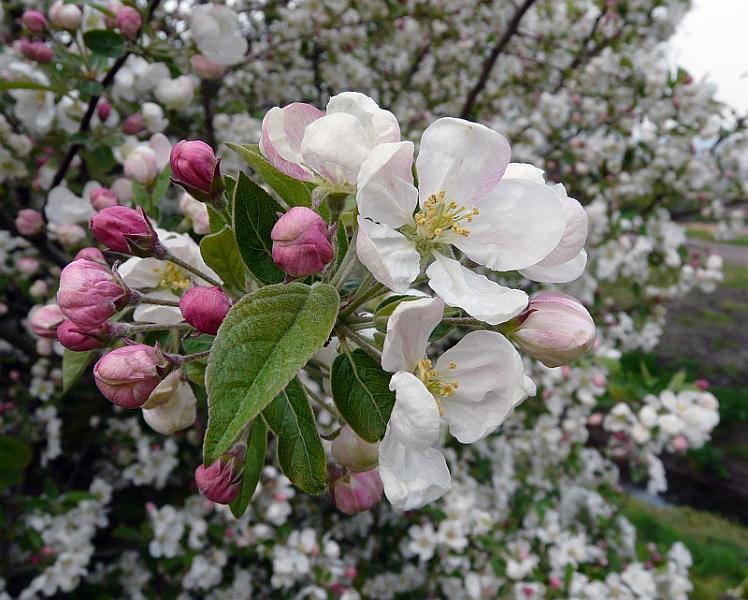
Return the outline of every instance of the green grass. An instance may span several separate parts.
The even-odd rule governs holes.
[[[623,504],[624,513],[638,531],[640,547],[643,551],[648,541],[667,547],[680,539],[692,553],[694,563],[690,571],[695,590],[691,596],[692,600],[717,600],[726,590],[739,586],[748,576],[748,530],[737,524],[712,514],[684,507],[662,508],[652,506],[629,496]]]
[[[715,242],[712,231],[710,229],[694,226],[687,226],[687,237],[693,239],[697,239],[711,242]],[[719,241],[719,243],[740,246],[748,246],[748,235],[741,235],[729,240]]]
[[[724,266],[724,272],[725,278],[722,286],[732,289],[748,289],[748,268],[726,263]]]

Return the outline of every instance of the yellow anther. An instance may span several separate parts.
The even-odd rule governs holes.
[[[441,241],[437,238],[446,237],[451,233],[461,236],[468,236],[470,231],[459,223],[471,223],[473,218],[479,212],[477,208],[468,209],[465,205],[460,205],[454,200],[446,201],[446,193],[443,189],[439,193],[428,196],[422,208],[414,217],[418,237],[426,241]],[[446,238],[445,242],[450,241]]]
[[[456,362],[452,361],[448,364],[448,368],[451,369],[456,369],[457,366]]]

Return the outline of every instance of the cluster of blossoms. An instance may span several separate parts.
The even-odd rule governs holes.
[[[35,441],[34,481],[68,460],[90,462],[126,510],[110,527],[129,551],[102,561],[88,545],[74,563],[31,560],[31,550],[46,557],[28,528],[19,528],[21,576],[9,577],[10,594],[26,597],[107,586],[133,598],[163,593],[161,586],[213,599],[292,592],[300,597],[388,597],[410,591],[456,597],[686,597],[689,557],[681,545],[636,556],[632,527],[619,516],[607,493],[619,483],[615,467],[589,445],[604,434],[603,455],[646,470],[651,492],[665,489],[661,453],[700,447],[719,420],[714,396],[677,385],[612,398],[621,351],[655,348],[666,322],[663,303],[698,289],[712,291],[722,278],[720,256],[688,249],[679,216],[716,220],[720,238],[741,230],[748,171],[745,122],[716,104],[711,87],[665,67],[658,44],[671,35],[686,6],[681,0],[608,2],[539,0],[521,15],[512,2],[407,2],[396,5],[338,0],[330,3],[137,4],[56,2],[45,10],[10,3],[2,29],[16,40],[0,52],[3,81],[0,123],[0,179],[9,211],[0,234],[0,313],[22,316],[35,339],[25,344],[24,328],[0,350],[16,362],[0,412],[0,432]],[[298,310],[294,294],[328,294],[298,319],[307,327],[283,351],[287,356],[311,338],[321,337],[289,376],[253,372],[253,357],[273,354],[267,344],[234,359],[226,349],[258,341],[233,336],[251,301],[286,287],[289,313]],[[473,94],[496,34],[518,15],[517,27],[482,88]],[[87,490],[91,478],[61,469],[67,485]],[[320,322],[339,299],[329,330],[313,334],[312,322]],[[283,329],[281,312],[259,337],[272,338]],[[92,371],[97,389],[71,386]],[[266,429],[272,430],[277,459],[269,459]],[[264,390],[267,406],[242,406]],[[220,432],[241,411],[242,427]],[[24,578],[29,561],[43,578]],[[237,518],[203,498],[230,505]],[[164,567],[145,557],[179,559]],[[71,415],[70,401],[86,407]]]

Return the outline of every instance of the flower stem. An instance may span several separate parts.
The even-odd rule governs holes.
[[[340,421],[342,420],[342,416],[332,402],[328,402],[311,390],[309,386],[304,385],[305,390],[309,398],[322,409],[330,413],[336,420]]]
[[[223,287],[221,283],[209,275],[176,257],[167,250],[164,259],[186,270],[200,278],[217,287],[221,288]]]
[[[342,288],[350,273],[358,263],[356,251],[356,237],[354,235],[344,257],[343,258],[330,283],[338,289]]]
[[[358,346],[378,363],[381,361],[381,352],[368,340],[345,325],[340,323],[336,328],[337,331],[340,336],[347,338],[355,342]]]
[[[207,350],[205,351],[189,355],[169,354],[169,358],[175,365],[179,366],[183,364],[204,359],[210,355],[211,350]]]
[[[144,295],[137,299],[141,303],[157,305],[164,306],[174,307],[178,308],[180,303],[176,301],[157,299],[152,297],[144,296]]]
[[[130,335],[155,331],[172,330],[185,330],[190,329],[193,327],[187,323],[167,324],[145,324],[139,325],[129,324],[125,325],[125,334]]]

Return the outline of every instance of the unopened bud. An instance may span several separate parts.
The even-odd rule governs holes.
[[[222,65],[219,65],[211,61],[202,55],[197,54],[192,56],[190,61],[193,70],[196,75],[201,78],[210,80],[219,78],[225,73],[226,67]]]
[[[272,252],[272,259],[281,270],[293,277],[304,277],[321,272],[334,256],[332,245],[329,239],[326,223],[317,213],[307,207],[293,207],[279,219],[271,231],[271,237],[273,241]]]
[[[34,10],[28,10],[23,13],[22,20],[25,27],[31,32],[36,34],[41,33],[47,28],[48,22],[45,16],[40,11]]]
[[[196,199],[206,202],[212,202],[223,190],[223,184],[220,172],[220,160],[216,157],[212,148],[205,142],[198,140],[191,141],[181,140],[171,150],[170,161],[172,172],[172,181],[181,186]]]
[[[587,310],[573,297],[557,292],[542,292],[532,297],[526,310],[513,321],[517,328],[509,331],[509,335],[527,354],[539,360],[549,367],[557,367],[570,362],[591,349],[595,338],[595,325]]]
[[[100,391],[108,400],[117,405],[126,408],[139,408],[147,402],[150,395],[160,382],[168,369],[169,364],[157,348],[141,344],[135,344],[118,348],[100,358],[94,367],[94,376],[96,385]]]
[[[195,471],[195,481],[200,492],[208,499],[219,504],[229,504],[238,496],[241,486],[241,479],[243,467],[243,461],[244,447],[240,443],[231,452],[227,453],[207,467],[203,463]]]
[[[119,285],[108,268],[97,262],[85,259],[80,259],[74,261],[65,267],[60,276],[60,285],[57,295],[57,301],[62,311],[68,319],[84,330],[94,330],[129,302],[129,292]]]
[[[56,332],[60,324],[65,320],[65,316],[57,304],[48,304],[34,309],[30,316],[30,325],[33,332],[37,335],[44,338],[55,339],[57,336]]]
[[[111,113],[112,109],[112,105],[105,99],[100,99],[97,105],[97,115],[99,119],[103,122],[107,121]]]
[[[130,135],[135,135],[142,131],[145,125],[144,117],[138,113],[126,117],[122,124],[122,129],[123,133]]]
[[[107,344],[105,328],[100,328],[93,331],[89,331],[80,328],[67,318],[60,325],[57,330],[57,338],[64,347],[77,352],[81,352],[103,347]]]
[[[141,15],[135,8],[128,6],[123,6],[117,10],[115,24],[125,37],[132,39],[136,37],[143,23]]]
[[[15,223],[17,229],[20,234],[24,236],[29,236],[38,234],[44,229],[44,221],[41,213],[32,209],[21,209],[16,216]]]
[[[75,255],[74,260],[82,259],[97,262],[102,265],[107,266],[107,262],[102,252],[98,248],[94,247],[88,247],[82,249]]]
[[[119,205],[119,200],[116,194],[108,188],[100,187],[93,190],[90,194],[90,200],[91,204],[96,211],[100,211],[106,208],[110,208]]]
[[[231,302],[227,295],[218,287],[205,287],[195,286],[187,290],[180,300],[179,306],[184,319],[191,325],[195,327],[198,331],[212,335],[216,335],[218,329],[225,318],[231,307]]]
[[[333,440],[331,447],[332,457],[340,464],[354,471],[368,471],[377,467],[378,463],[378,443],[369,443],[357,435],[350,426],[346,424],[340,431],[339,435]]]
[[[89,226],[98,241],[112,251],[124,254],[143,257],[150,256],[158,252],[161,246],[157,234],[150,223],[142,208],[138,210],[121,206],[105,208],[91,218]]]
[[[331,491],[334,503],[341,512],[350,515],[368,510],[380,501],[383,491],[383,486],[377,469],[364,472],[350,472],[333,480],[331,484]]]
[[[82,13],[79,7],[74,4],[65,3],[64,0],[56,0],[49,9],[49,19],[53,26],[70,31],[76,31],[80,25],[82,18]]]
[[[125,176],[143,185],[147,185],[153,182],[158,175],[159,170],[155,153],[153,149],[146,145],[142,145],[137,147],[128,154],[125,160],[124,167]]]

